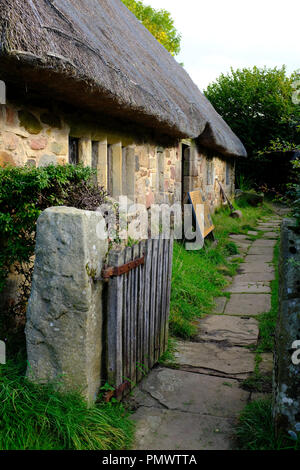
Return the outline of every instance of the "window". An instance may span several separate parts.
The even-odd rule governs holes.
[[[73,165],[77,165],[79,162],[79,138],[69,137],[69,164]]]
[[[207,185],[213,185],[214,176],[213,173],[214,173],[213,162],[212,160],[207,160],[206,164],[207,170]]]

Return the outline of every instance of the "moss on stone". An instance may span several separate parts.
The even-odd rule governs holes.
[[[26,129],[30,134],[39,134],[42,130],[42,126],[39,120],[31,113],[25,110],[22,110],[18,112],[18,116],[20,121],[20,125]]]

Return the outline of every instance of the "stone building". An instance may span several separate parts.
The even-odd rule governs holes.
[[[184,69],[154,38],[124,5],[120,0],[26,0],[26,8],[22,0],[0,0],[0,79],[6,83],[6,104],[0,107],[0,164],[43,166],[53,163],[83,163],[96,168],[98,181],[115,197],[124,194],[139,203],[146,203],[147,207],[160,202],[172,203],[182,201],[188,191],[201,189],[213,208],[220,203],[220,189],[216,180],[217,176],[229,195],[233,195],[235,158],[247,156],[244,146],[199,90]]]

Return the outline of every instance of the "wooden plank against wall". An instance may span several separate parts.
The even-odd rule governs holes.
[[[108,290],[108,307],[107,311],[108,316],[107,321],[107,347],[108,351],[107,358],[108,363],[107,367],[108,373],[108,380],[111,385],[118,387],[123,383],[123,354],[122,349],[123,309],[123,277],[114,277],[109,281]],[[123,265],[125,260],[124,252],[111,252],[109,255],[109,265],[115,267]]]

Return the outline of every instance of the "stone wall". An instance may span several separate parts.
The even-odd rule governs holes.
[[[9,104],[0,108],[0,167],[7,163],[13,166],[31,165],[35,167],[47,165],[51,163],[65,164],[68,159],[68,148],[69,126],[58,116],[47,111],[47,109],[30,109],[19,106]]]
[[[105,129],[90,117],[80,120],[79,116],[51,107],[40,108],[9,103],[0,107],[0,166],[7,164],[18,166],[28,165],[40,167],[53,163],[64,164],[69,161],[69,136],[78,140],[78,161],[86,165],[93,166],[97,169],[98,182],[110,191],[114,197],[124,194],[136,202],[150,207],[152,203],[169,203],[181,202],[182,195],[188,191],[201,189],[209,202],[212,211],[222,203],[219,185],[215,178],[218,177],[228,195],[234,195],[234,159],[226,160],[218,155],[197,147],[196,143],[192,141],[175,142],[163,146],[158,142],[153,142],[146,133],[141,143],[141,137],[116,128]],[[188,160],[181,165],[185,147],[189,147]],[[184,180],[184,192],[182,186]]]
[[[210,206],[211,212],[213,212],[215,208],[223,203],[219,185],[216,178],[220,181],[228,197],[233,197],[235,190],[235,159],[225,159],[214,153],[209,152],[202,148],[199,148],[193,141],[191,144],[188,161],[184,161],[184,180],[185,194],[187,190],[191,191],[201,189]]]
[[[300,431],[300,318],[300,233],[295,230],[295,220],[289,219],[285,219],[282,226],[281,237],[279,272],[279,310],[275,346],[273,396],[273,412],[277,434],[281,431],[288,432],[295,440]]]

